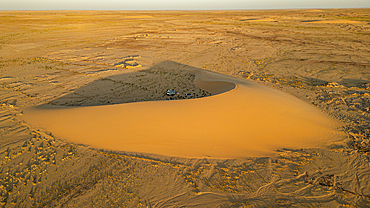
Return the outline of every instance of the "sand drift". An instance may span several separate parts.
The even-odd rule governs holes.
[[[119,151],[145,153],[177,157],[196,158],[208,157],[213,158],[243,158],[257,156],[272,156],[278,149],[285,148],[293,149],[326,147],[334,142],[343,140],[345,137],[343,133],[336,129],[341,126],[339,122],[322,113],[317,109],[289,94],[248,81],[204,70],[191,70],[196,76],[194,82],[200,88],[208,91],[216,95],[195,99],[139,102],[100,106],[64,107],[45,105],[24,109],[23,118],[27,123],[52,133],[55,137],[75,143],[88,145],[92,147]]]

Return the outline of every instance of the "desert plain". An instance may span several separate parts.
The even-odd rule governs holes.
[[[0,11],[0,202],[2,207],[343,207],[370,207],[370,9],[182,11]],[[173,96],[165,93],[170,89],[177,91]]]

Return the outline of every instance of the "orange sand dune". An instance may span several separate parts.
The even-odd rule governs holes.
[[[336,129],[339,123],[302,101],[286,93],[244,80],[202,70],[194,70],[196,77],[195,82],[198,87],[210,91],[216,95],[197,99],[162,101],[155,101],[99,106],[77,107],[66,107],[42,106],[25,109],[22,116],[26,122],[50,132],[58,138],[77,143],[87,144],[93,147],[121,151],[146,153],[180,157],[243,158],[254,156],[271,156],[278,148],[301,148],[324,147],[331,142],[343,139],[344,135]]]

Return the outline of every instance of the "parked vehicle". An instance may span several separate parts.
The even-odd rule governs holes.
[[[169,89],[168,91],[167,89],[166,95],[171,96],[172,96],[176,95],[176,91],[173,89]]]

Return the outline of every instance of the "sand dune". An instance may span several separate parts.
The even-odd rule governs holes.
[[[307,12],[311,13],[312,11],[312,13],[321,12],[326,12],[323,10],[315,9],[311,9],[303,12]]]
[[[136,19],[140,19],[153,18],[153,16],[145,15],[138,15],[134,16],[124,16],[124,18]]]
[[[257,19],[247,19],[243,21],[261,22],[275,22],[276,20],[269,18],[264,18],[260,19],[256,18]]]
[[[343,134],[336,130],[339,124],[313,107],[288,94],[248,81],[204,70],[194,70],[190,72],[196,74],[195,83],[198,87],[217,95],[195,99],[167,101],[155,101],[119,104],[115,105],[80,107],[58,107],[46,105],[25,109],[22,117],[25,121],[52,133],[56,137],[72,142],[86,144],[93,147],[121,151],[146,153],[169,156],[193,158],[209,157],[214,158],[244,158],[254,156],[272,156],[277,149],[284,148],[303,148],[324,147],[331,142],[340,140],[344,138]]]
[[[359,24],[363,23],[359,21],[345,20],[306,20],[308,21],[303,21],[301,22],[312,23],[316,23],[316,24],[320,23],[325,24],[323,23],[330,24]]]

